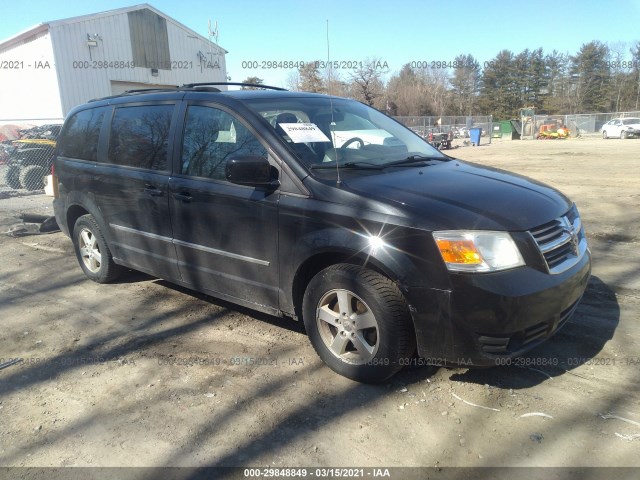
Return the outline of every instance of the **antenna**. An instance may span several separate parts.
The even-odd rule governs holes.
[[[327,18],[326,23],[326,32],[327,54],[328,74],[328,78],[329,82],[331,82],[332,74],[332,67],[330,61],[330,50],[329,29],[329,21]]]
[[[216,56],[220,55],[220,51],[218,43],[218,37],[219,33],[218,26],[218,21],[216,20],[212,30],[211,19],[208,19],[208,35],[209,45],[208,43],[209,53],[208,51],[210,61],[213,62],[214,50],[212,38],[214,39],[216,44],[215,53]]]
[[[211,24],[211,20],[209,18],[208,23],[208,32],[209,40],[211,41],[212,36],[215,40],[215,43],[218,44],[218,33],[219,35],[218,27],[218,23],[216,19],[214,27],[212,30]]]
[[[336,141],[335,130],[334,131],[335,124],[333,110],[332,97],[329,91],[326,92],[329,94],[331,119],[330,128],[332,144],[333,145],[336,161],[337,185],[341,185],[341,180],[340,176],[339,163],[338,150],[335,145]],[[326,23],[326,32],[327,54],[327,61],[329,72],[328,79],[330,84],[331,78],[331,71],[332,71],[330,59],[330,52],[329,29],[329,21],[327,18]]]

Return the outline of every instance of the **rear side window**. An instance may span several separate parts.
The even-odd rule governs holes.
[[[119,165],[156,170],[167,170],[168,137],[174,105],[143,105],[145,106],[122,107],[116,108],[111,127],[108,162]]]
[[[80,111],[67,120],[65,127],[58,142],[59,146],[58,155],[65,157],[93,161],[97,161],[97,156],[99,135],[103,120],[107,107],[101,107]]]

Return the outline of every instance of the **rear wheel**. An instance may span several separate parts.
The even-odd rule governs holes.
[[[402,368],[404,359],[411,358],[415,350],[415,336],[406,302],[398,288],[392,281],[377,272],[355,265],[337,264],[318,273],[310,282],[305,293],[303,305],[304,323],[311,342],[319,356],[334,371],[353,380],[370,383],[379,383],[389,378]]]
[[[5,185],[13,189],[21,189],[20,176],[20,167],[15,165],[7,165],[4,177],[4,181]]]
[[[608,134],[607,134],[606,130],[603,130],[603,139],[607,139],[608,138]]]
[[[111,253],[97,223],[92,215],[83,215],[76,222],[73,232],[73,241],[76,254],[80,265],[86,276],[90,279],[98,283],[108,283],[115,279],[122,272],[122,267],[114,263]]]

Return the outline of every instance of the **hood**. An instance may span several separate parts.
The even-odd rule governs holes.
[[[471,229],[524,231],[548,222],[566,213],[572,205],[571,201],[555,189],[531,179],[492,168],[474,166],[458,160],[422,167],[388,169],[385,173],[374,175],[356,175],[345,178],[343,187],[362,196],[389,203],[407,212],[417,227],[429,230],[440,229]]]

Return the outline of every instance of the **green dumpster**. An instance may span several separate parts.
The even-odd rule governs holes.
[[[512,127],[511,122],[507,120],[508,121],[500,121],[499,123],[500,127],[501,137],[505,139],[512,139]]]

